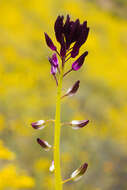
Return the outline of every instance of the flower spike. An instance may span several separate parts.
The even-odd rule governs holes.
[[[82,22],[81,24],[79,19],[74,20],[73,22],[68,14],[66,18],[65,19],[63,15],[59,15],[56,20],[54,26],[55,35],[56,39],[60,46],[60,50],[59,52],[57,48],[50,37],[49,37],[47,33],[44,33],[47,46],[53,51],[54,51],[54,54],[47,59],[49,60],[51,67],[51,73],[56,82],[57,88],[56,105],[56,109],[55,120],[50,119],[50,120],[43,121],[45,120],[40,120],[31,124],[34,129],[41,129],[45,127],[47,123],[52,122],[56,123],[55,124],[54,141],[54,147],[52,148],[53,152],[53,160],[49,168],[49,169],[52,173],[55,169],[54,176],[55,174],[55,189],[57,189],[62,190],[63,188],[62,187],[64,183],[71,181],[76,181],[80,179],[86,171],[88,166],[87,162],[82,165],[71,174],[69,178],[62,181],[61,175],[60,154],[60,144],[61,126],[66,125],[70,127],[72,127],[72,129],[79,129],[85,127],[89,122],[89,120],[73,120],[70,122],[61,123],[61,98],[65,97],[66,96],[71,96],[76,94],[78,90],[80,85],[80,82],[77,78],[77,80],[68,90],[65,94],[65,95],[61,97],[63,86],[63,81],[64,77],[72,71],[76,71],[80,69],[82,66],[84,62],[85,58],[88,54],[88,52],[86,51],[74,61],[72,63],[69,69],[65,73],[67,61],[68,62],[69,62],[71,58],[75,58],[79,53],[79,51],[81,47],[86,41],[89,33],[89,29],[87,26],[87,21]],[[52,146],[46,141],[43,140],[39,138],[37,138],[37,143],[46,151],[50,150]],[[58,54],[60,62],[60,64],[57,57],[57,56]]]
[[[73,120],[70,124],[72,127],[72,129],[76,129],[74,130],[82,128],[88,124],[89,122],[89,120],[83,120],[77,121],[79,120]]]
[[[48,46],[51,50],[56,51],[57,51],[57,48],[56,47],[53,43],[51,39],[47,34],[48,33],[44,33],[45,35],[45,39]]]
[[[80,69],[80,68],[83,64],[86,56],[88,55],[88,51],[87,51],[81,55],[72,65],[72,70],[76,71]]]
[[[78,180],[83,176],[87,169],[88,165],[87,163],[84,163],[81,167],[76,170],[71,174],[71,178],[73,181],[77,181]]]
[[[37,138],[37,143],[41,145],[41,146],[45,151],[49,151],[50,150],[52,146],[47,143],[49,142],[39,139],[41,138]]]
[[[43,129],[45,126],[46,122],[43,120],[39,120],[39,121],[31,123],[31,126],[35,129]]]

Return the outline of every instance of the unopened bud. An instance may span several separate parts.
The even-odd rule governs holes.
[[[48,35],[47,33],[43,33],[45,34],[45,39],[48,46],[51,50],[56,51],[57,50],[56,47],[49,36]]]
[[[71,175],[71,179],[75,181],[79,180],[84,174],[86,172],[88,165],[87,163],[84,163],[81,167],[74,171]]]
[[[46,122],[43,120],[39,120],[39,121],[31,123],[31,126],[35,129],[43,129],[45,126]]]
[[[85,58],[88,54],[87,50],[86,52],[81,55],[72,65],[72,70],[76,71],[79,70],[82,65],[83,65]]]
[[[41,138],[37,138],[38,145],[39,144],[40,144],[42,148],[46,151],[49,151],[50,150],[52,146],[47,143],[49,142],[39,139]]]

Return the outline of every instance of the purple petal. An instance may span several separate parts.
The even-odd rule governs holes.
[[[54,75],[57,73],[57,67],[54,67],[52,64],[51,69],[51,74]]]
[[[44,33],[45,35],[45,39],[48,46],[48,47],[54,51],[58,50],[57,49],[55,45],[53,43],[51,39],[47,34],[48,33]]]
[[[56,67],[58,67],[58,59],[56,54],[55,52],[52,56],[52,64]]]
[[[83,65],[85,58],[88,54],[87,50],[86,52],[81,55],[72,65],[72,69],[75,71],[79,70],[82,65]]]

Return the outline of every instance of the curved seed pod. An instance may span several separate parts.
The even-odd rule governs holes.
[[[88,165],[87,163],[84,163],[81,167],[76,170],[71,174],[71,178],[73,181],[77,181],[78,180],[83,176],[87,169]]]
[[[39,120],[39,121],[31,123],[31,126],[35,129],[43,129],[45,126],[46,122],[43,120]]]
[[[37,138],[37,143],[41,145],[41,146],[45,151],[49,151],[50,150],[52,146],[47,143],[49,142],[39,139],[41,138]]]
[[[63,96],[62,97],[62,98],[66,96],[71,96],[75,95],[79,88],[80,81],[78,81],[80,80],[76,81],[72,87],[68,89],[67,93]]]
[[[73,129],[78,129],[82,128],[88,124],[89,122],[89,120],[74,120],[69,124],[71,125]]]

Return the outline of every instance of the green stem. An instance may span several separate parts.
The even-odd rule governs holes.
[[[60,132],[61,126],[60,122],[61,108],[61,96],[62,86],[63,72],[63,68],[62,66],[59,79],[58,84],[57,94],[56,107],[55,125],[55,129],[54,142],[54,157],[55,173],[55,190],[62,190],[62,180],[61,175],[60,158]]]

